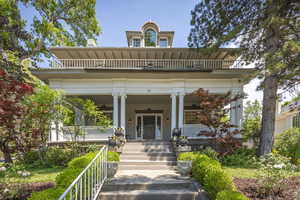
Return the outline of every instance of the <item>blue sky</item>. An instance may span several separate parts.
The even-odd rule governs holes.
[[[190,30],[191,11],[199,0],[121,0],[97,0],[96,9],[96,15],[102,29],[102,34],[98,37],[97,42],[99,46],[108,47],[123,47],[127,46],[125,31],[130,30],[140,30],[140,27],[147,21],[151,20],[157,23],[162,31],[175,31],[175,34],[173,43],[173,47],[187,47],[187,40]],[[254,79],[250,84],[246,85],[244,91],[250,95],[246,100],[262,99],[262,93],[255,91],[258,81]],[[21,10],[22,14],[28,21],[32,21],[32,17],[34,16],[34,10],[22,7]]]

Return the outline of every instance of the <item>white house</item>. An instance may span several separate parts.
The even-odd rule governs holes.
[[[71,95],[93,99],[102,110],[112,117],[114,127],[123,127],[126,132],[126,138],[130,140],[140,140],[145,139],[166,140],[170,139],[172,130],[176,128],[182,129],[183,134],[192,138],[197,138],[201,127],[195,115],[198,108],[197,98],[187,95],[200,88],[206,89],[213,93],[225,93],[231,90],[233,94],[243,92],[243,79],[253,70],[241,68],[236,62],[238,49],[226,48],[210,53],[202,49],[176,48],[172,47],[174,31],[161,31],[157,24],[151,21],[146,23],[137,31],[126,31],[128,47],[98,47],[93,41],[89,41],[87,47],[52,47],[51,51],[56,57],[48,68],[41,68],[34,71],[35,75],[48,83],[50,87],[66,91],[66,95]],[[236,108],[231,111],[230,116],[232,123],[240,127],[242,118],[242,99],[230,105]],[[97,139],[107,135],[94,129],[94,135],[91,130],[89,139]],[[61,140],[59,136],[52,136],[53,140]],[[106,134],[111,134],[113,130],[107,130]]]
[[[275,127],[275,134],[279,134],[290,128],[300,128],[300,101],[298,100],[294,100],[289,103],[285,105],[277,105],[279,106],[277,110],[276,120]]]

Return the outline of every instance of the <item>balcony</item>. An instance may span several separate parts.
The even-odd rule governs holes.
[[[199,59],[195,60],[189,59],[58,59],[52,61],[50,65],[52,69],[86,69],[119,70],[138,70],[171,71],[207,71],[225,69],[238,69],[239,65],[235,64],[233,60],[211,59]]]

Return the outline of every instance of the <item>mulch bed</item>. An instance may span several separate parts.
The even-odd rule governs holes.
[[[252,200],[298,200],[295,196],[296,194],[294,193],[298,192],[300,196],[300,177],[291,177],[286,180],[288,182],[287,183],[284,187],[284,188],[281,192],[277,192],[267,196],[262,194],[259,194],[258,189],[258,184],[257,180],[253,179],[237,178],[234,179],[234,182],[240,192],[241,192],[245,195]]]
[[[0,199],[3,200],[24,200],[28,198],[31,194],[32,192],[41,191],[50,188],[55,187],[55,183],[53,182],[37,182],[33,183],[16,183],[10,184],[4,183],[0,183]],[[4,191],[8,189],[8,191]]]

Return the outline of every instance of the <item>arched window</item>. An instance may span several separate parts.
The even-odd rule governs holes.
[[[157,34],[153,29],[150,29],[146,30],[144,34],[145,46],[148,47],[154,47],[156,46],[157,38]]]

